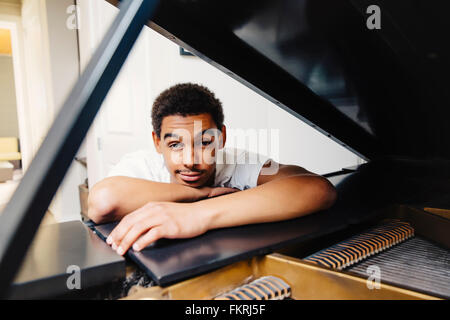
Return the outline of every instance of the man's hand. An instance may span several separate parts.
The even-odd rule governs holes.
[[[140,251],[155,241],[162,238],[174,239],[175,238],[191,238],[205,233],[208,229],[208,221],[205,215],[195,209],[195,204],[187,203],[155,202],[150,202],[139,209],[125,216],[108,237],[107,242],[119,255],[124,255],[132,245],[134,251]]]
[[[220,196],[236,192],[240,191],[240,189],[224,187],[204,187],[202,188],[201,188],[205,193],[206,194],[205,198],[211,198]]]

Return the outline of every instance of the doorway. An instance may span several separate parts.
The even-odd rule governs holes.
[[[26,118],[21,71],[21,65],[17,29],[16,23],[0,21],[0,95],[2,98],[0,100],[0,211],[6,205],[16,188],[22,178],[24,169],[28,166],[30,153],[27,147],[27,126],[24,122]]]

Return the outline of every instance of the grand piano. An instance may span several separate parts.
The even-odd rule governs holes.
[[[450,69],[450,44],[441,37],[450,29],[446,1],[376,1],[381,17],[381,29],[369,28],[367,20],[373,13],[366,9],[375,3],[362,0],[280,0],[216,1],[202,0],[122,1],[107,0],[122,10],[68,101],[20,186],[0,219],[0,289],[4,296],[23,297],[20,288],[25,285],[18,277],[22,260],[49,202],[142,26],[151,28],[240,82],[367,161],[362,165],[325,175],[338,189],[338,201],[329,210],[290,221],[217,230],[193,239],[172,241],[162,240],[140,253],[129,251],[126,264],[109,257],[108,264],[114,264],[115,277],[94,283],[95,275],[80,296],[134,299],[169,299],[262,298],[245,292],[254,281],[274,277],[289,288],[283,297],[297,299],[450,299],[450,136],[448,128],[450,92],[447,88]],[[83,230],[104,239],[114,225],[83,225]],[[67,295],[66,288],[56,288],[51,295]],[[38,188],[45,182],[48,188],[46,193]],[[135,285],[122,290],[131,281]]]

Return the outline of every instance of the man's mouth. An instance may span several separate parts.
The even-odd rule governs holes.
[[[181,179],[186,182],[195,182],[201,179],[202,175],[203,174],[199,172],[187,173],[180,172],[179,174]]]

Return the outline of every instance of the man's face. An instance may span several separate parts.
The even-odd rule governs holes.
[[[168,116],[163,119],[161,127],[161,134],[159,138],[153,131],[153,138],[157,151],[163,155],[166,166],[171,176],[171,182],[194,187],[208,186],[213,184],[215,176],[216,160],[216,149],[224,147],[226,136],[225,126],[222,127],[220,133],[210,114],[205,113],[197,115],[185,116],[178,115]]]

